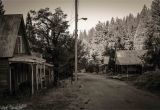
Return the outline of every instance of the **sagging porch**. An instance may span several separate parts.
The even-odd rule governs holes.
[[[54,75],[53,70],[53,65],[49,64],[46,63],[44,59],[32,56],[15,56],[17,57],[10,58],[9,61],[10,66],[9,77],[9,89],[11,93],[13,93],[17,91],[17,90],[21,90],[21,92],[28,92],[32,94],[33,94],[37,91],[41,89],[46,88],[53,84],[53,79]]]

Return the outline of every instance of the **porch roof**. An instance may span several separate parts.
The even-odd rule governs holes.
[[[9,58],[9,62],[19,62],[24,63],[22,62],[27,63],[44,63],[47,61],[45,59],[36,57],[37,56],[26,55],[22,55],[20,56],[15,56],[11,58]]]
[[[47,63],[44,64],[49,67],[53,67],[54,65]]]

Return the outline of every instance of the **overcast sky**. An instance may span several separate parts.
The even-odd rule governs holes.
[[[122,18],[130,13],[134,14],[135,15],[139,12],[140,12],[144,4],[145,4],[150,8],[152,1],[153,0],[79,0],[79,18],[83,17],[87,17],[89,19],[86,21],[79,21],[79,30],[82,30],[86,29],[87,30],[94,26],[99,21],[106,21],[111,19],[111,17],[117,17]],[[53,10],[58,7],[61,7],[64,12],[68,15],[68,18],[67,19],[71,22],[69,23],[71,26],[69,30],[72,31],[74,30],[74,0],[3,0],[6,12],[6,14],[23,14],[25,18],[28,11],[32,9],[39,10],[37,9],[48,7],[52,10]]]

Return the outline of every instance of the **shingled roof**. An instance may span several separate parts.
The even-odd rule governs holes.
[[[16,42],[16,41],[18,34],[21,23],[24,23],[23,19],[23,15],[19,14],[11,14],[13,15],[8,15],[0,16],[0,57],[12,57],[13,55]]]
[[[116,64],[119,65],[142,65],[143,63],[141,59],[141,58],[145,53],[147,51],[143,50],[120,50],[116,52]]]

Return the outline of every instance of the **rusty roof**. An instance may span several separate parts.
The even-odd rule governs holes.
[[[147,51],[143,50],[120,50],[116,52],[116,64],[119,65],[142,65],[143,63],[142,59],[141,58],[145,53]]]
[[[19,14],[12,14],[10,15],[6,15],[0,16],[0,57],[12,57],[13,55],[16,42],[16,41],[18,34],[20,26],[23,21],[23,15]]]

